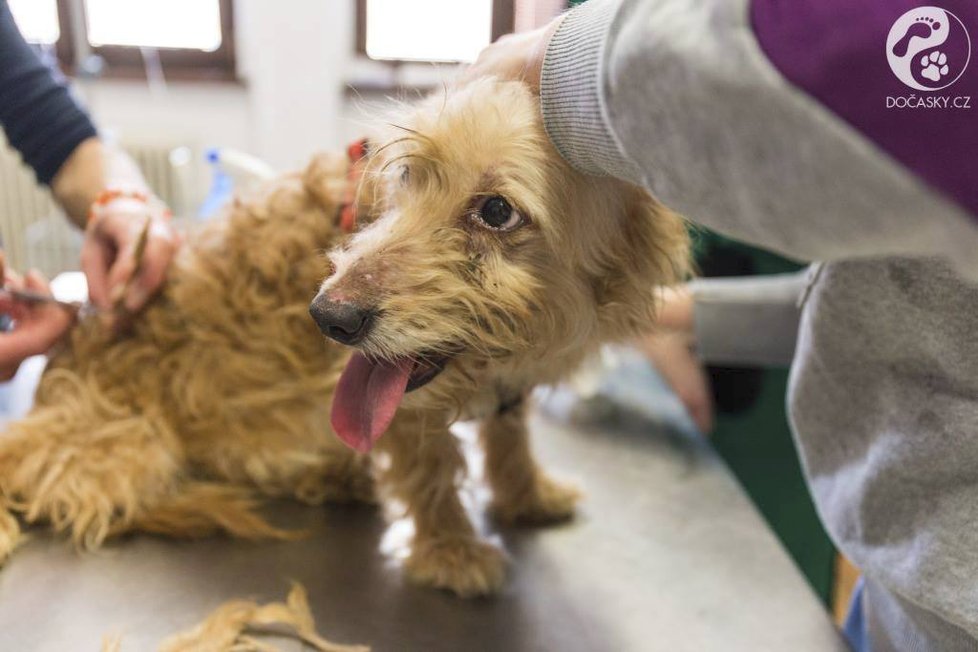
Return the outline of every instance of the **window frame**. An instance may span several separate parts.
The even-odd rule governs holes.
[[[177,48],[157,48],[164,76],[168,80],[213,81],[238,81],[234,23],[234,0],[218,0],[221,19],[221,45],[213,51],[208,52],[197,50]],[[87,21],[84,15],[84,2],[73,0],[57,0],[60,36],[55,45],[58,60],[66,74],[73,75],[78,73],[76,38],[83,39],[87,45]],[[100,57],[105,63],[105,67],[99,78],[146,80],[146,72],[140,47],[110,45],[97,47],[88,45],[91,54]],[[76,11],[82,14],[76,18]]]
[[[406,59],[373,59],[368,56],[366,47],[367,17],[367,0],[356,0],[356,26],[355,53],[359,56],[375,61],[380,64],[399,66],[405,64],[426,63],[426,60]],[[517,0],[492,0],[492,19],[490,39],[492,43],[502,36],[513,32],[515,27],[515,5]],[[461,63],[459,61],[448,61],[440,60],[434,63],[445,64]]]

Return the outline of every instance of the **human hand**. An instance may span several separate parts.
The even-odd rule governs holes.
[[[702,363],[696,355],[691,337],[677,332],[663,331],[645,337],[638,343],[639,347],[672,390],[683,405],[699,431],[707,435],[712,431],[714,424],[714,410],[711,389]]]
[[[702,363],[695,353],[693,330],[694,325],[693,316],[694,302],[689,292],[683,288],[664,288],[661,294],[662,298],[657,318],[657,330],[636,343],[683,404],[698,429],[705,434],[712,431],[714,423],[714,409],[711,389]]]
[[[76,314],[55,303],[27,302],[0,293],[0,314],[9,316],[12,320],[12,329],[0,334],[0,380],[7,381],[14,376],[24,359],[47,351],[67,332],[74,322]],[[49,296],[51,292],[47,282],[37,271],[32,271],[24,278],[11,271],[4,273],[0,267],[0,283],[7,289],[28,291]]]
[[[81,254],[81,264],[88,281],[90,299],[98,308],[107,309],[121,307],[131,314],[140,311],[165,280],[167,270],[181,243],[181,238],[169,220],[169,211],[159,202],[152,202],[136,194],[110,192],[103,195],[107,200],[96,201],[92,206]],[[145,243],[139,243],[145,229],[146,234]]]
[[[464,70],[460,80],[464,82],[486,76],[493,76],[509,80],[524,81],[535,93],[539,93],[541,72],[548,43],[559,25],[561,18],[559,17],[542,27],[531,31],[506,35],[502,37],[482,50],[475,62]]]

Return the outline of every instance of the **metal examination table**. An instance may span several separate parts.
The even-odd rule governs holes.
[[[195,624],[226,599],[253,598],[263,602],[283,600],[293,578],[306,585],[319,630],[335,642],[370,644],[375,651],[624,652],[738,652],[847,650],[812,591],[732,477],[702,439],[648,426],[579,427],[536,415],[532,423],[535,445],[550,469],[579,480],[587,492],[576,522],[555,528],[498,530],[485,523],[512,556],[510,579],[501,596],[464,602],[447,594],[405,584],[392,557],[378,551],[386,526],[378,511],[356,507],[308,508],[286,503],[272,507],[276,522],[310,529],[312,537],[295,543],[252,544],[218,539],[187,543],[140,537],[117,542],[100,553],[79,555],[66,543],[39,531],[0,572],[0,649],[4,652],[69,652],[98,650],[104,633],[123,634],[122,651],[150,651],[167,635]],[[303,650],[299,643],[280,643],[285,650]],[[482,498],[480,489],[469,489],[477,504]]]

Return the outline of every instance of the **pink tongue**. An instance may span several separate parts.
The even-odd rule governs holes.
[[[392,362],[371,362],[360,351],[352,355],[339,380],[332,403],[331,422],[335,432],[350,447],[360,452],[368,452],[389,426],[405,392],[414,363],[408,357]]]

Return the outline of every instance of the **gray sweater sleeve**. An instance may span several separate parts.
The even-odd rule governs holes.
[[[808,283],[808,273],[798,273],[737,278],[733,277],[698,279],[688,285],[694,301],[694,329],[698,355],[704,362],[728,365],[790,366],[794,355],[801,314],[800,304]]]
[[[562,155],[583,172],[617,176],[645,186],[667,205],[694,221],[724,234],[803,261],[848,259],[886,255],[945,256],[970,278],[978,279],[978,231],[967,214],[892,160],[867,139],[807,95],[790,85],[763,55],[750,29],[747,0],[591,0],[565,16],[548,46],[541,77],[541,106],[548,133]]]

